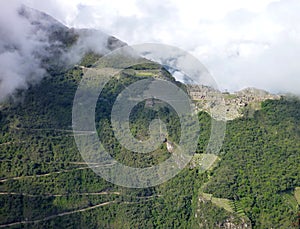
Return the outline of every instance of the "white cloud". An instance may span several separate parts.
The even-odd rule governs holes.
[[[247,86],[252,86],[269,90],[273,92],[291,92],[300,94],[300,68],[297,63],[300,58],[300,28],[299,24],[300,18],[300,0],[229,0],[225,1],[219,0],[200,0],[196,1],[188,0],[169,0],[164,1],[158,0],[130,0],[126,1],[118,0],[111,1],[105,0],[75,0],[71,1],[63,0],[40,1],[36,0],[24,0],[24,3],[44,11],[52,15],[69,26],[78,27],[98,28],[121,39],[130,44],[134,44],[146,42],[160,42],[180,47],[189,51],[199,58],[214,76],[221,89],[238,90]]]
[[[97,53],[102,54],[109,52],[107,45],[108,36],[101,32],[93,30],[80,30],[75,32],[80,36],[75,45],[72,46],[72,49],[67,49],[65,45],[58,37],[54,36],[58,33],[64,33],[66,39],[76,36],[69,31],[69,33],[66,32],[67,28],[55,20],[51,20],[50,18],[39,12],[22,6],[18,0],[4,3],[0,9],[0,102],[9,96],[14,94],[18,89],[27,89],[29,86],[39,82],[49,71],[57,70],[67,65],[77,63],[85,53],[91,50]],[[54,9],[58,6],[53,7],[47,7],[50,9]]]
[[[11,2],[2,6],[0,12],[0,65],[0,101],[10,94],[14,92],[16,88],[23,89],[28,87],[28,81],[35,82],[42,78],[46,70],[40,67],[41,63],[39,59],[35,57],[38,52],[42,52],[47,45],[47,42],[43,42],[45,39],[44,34],[40,33],[36,34],[33,33],[32,27],[29,22],[19,17],[17,9],[19,5],[14,2]],[[26,34],[26,39],[24,38],[24,34]]]

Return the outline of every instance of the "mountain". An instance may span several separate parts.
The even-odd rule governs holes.
[[[31,85],[40,82],[41,79],[49,74],[55,74],[66,70],[73,66],[81,60],[86,53],[93,52],[100,56],[104,55],[113,50],[126,45],[127,44],[115,38],[100,31],[94,30],[77,29],[69,28],[48,15],[25,6],[19,6],[15,11],[8,13],[10,21],[18,26],[12,27],[8,22],[1,22],[0,57],[0,66],[1,70],[0,79],[0,102],[8,96],[18,92],[18,90],[26,89]],[[11,12],[11,9],[6,10]]]
[[[82,158],[77,148],[72,131],[72,107],[75,93],[84,73],[108,50],[125,45],[126,44],[109,36],[99,39],[107,45],[98,49],[90,49],[94,43],[94,34],[103,34],[97,31],[69,29],[45,14],[38,12],[25,13],[21,11],[22,15],[38,28],[47,31],[51,45],[50,54],[42,57],[47,73],[41,80],[15,93],[15,99],[5,99],[0,106],[0,207],[0,227],[17,228],[298,228],[300,173],[299,169],[300,159],[300,102],[298,98],[271,95],[267,93],[250,89],[232,95],[224,94],[226,104],[234,104],[251,100],[255,105],[250,109],[227,121],[226,136],[220,154],[207,154],[206,149],[210,135],[212,119],[207,110],[200,107],[201,97],[194,104],[200,108],[196,111],[200,125],[200,135],[197,148],[192,160],[177,176],[167,182],[154,187],[139,189],[121,187],[108,182],[93,172]],[[145,101],[135,106],[130,116],[131,133],[141,141],[149,137],[149,125],[152,120],[158,118],[165,122],[168,132],[167,141],[154,151],[148,154],[142,154],[131,152],[121,145],[114,135],[110,119],[110,113],[116,98],[125,87],[142,79],[161,78],[177,84],[182,88],[190,92],[189,85],[184,85],[178,82],[161,66],[155,63],[141,64],[124,70],[110,80],[102,92],[96,106],[96,122],[99,138],[113,157],[120,162],[132,167],[145,167],[158,164],[170,157],[167,147],[168,141],[178,145],[180,130],[180,124],[177,113],[168,105],[158,100]],[[71,61],[56,63],[57,52],[59,57],[70,57],[76,53],[81,58],[75,63]],[[215,162],[203,170],[203,160],[212,157]],[[209,103],[204,100],[204,105]]]
[[[104,40],[103,46],[110,51],[115,49],[127,45],[125,43],[112,36],[106,34],[98,30],[84,29],[79,29],[69,28],[58,21],[52,17],[40,11],[27,7],[23,5],[19,10],[19,15],[29,22],[33,27],[36,33],[42,32],[46,34],[50,43],[49,51],[57,50],[57,45],[61,45],[60,47],[66,48],[72,44],[77,45],[76,42],[81,39],[85,40],[92,37],[100,41]],[[98,46],[102,46],[101,42]],[[87,51],[92,51],[91,49]],[[88,43],[86,46],[88,47]]]

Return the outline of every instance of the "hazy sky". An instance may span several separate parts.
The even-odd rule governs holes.
[[[196,56],[207,68],[213,75],[221,89],[227,89],[233,91],[250,86],[264,89],[274,92],[289,92],[300,94],[300,0],[294,0],[194,0],[174,0],[170,1],[156,0],[51,0],[44,1],[35,0],[23,0],[24,4],[43,11],[51,15],[67,25],[73,27],[79,27],[96,28],[113,35],[130,44],[137,44],[147,42],[159,42],[177,46],[188,51]]]

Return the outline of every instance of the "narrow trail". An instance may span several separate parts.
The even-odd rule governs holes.
[[[74,161],[76,162],[65,162],[73,165],[88,165],[86,164],[95,165],[99,165],[99,163],[92,163],[82,162],[78,162]],[[13,160],[9,159],[1,159],[0,162],[8,161],[10,162]],[[56,163],[56,164],[60,162],[41,162],[44,163],[48,164],[55,163]]]
[[[27,141],[11,141],[9,142],[1,143],[0,146],[5,145],[18,144],[24,143]]]
[[[17,180],[29,178],[36,178],[50,176],[54,174],[59,174],[67,172],[70,172],[78,170],[82,170],[90,168],[91,167],[85,166],[87,167],[82,167],[74,169],[58,171],[56,172],[52,172],[44,174],[35,175],[23,176],[12,177],[3,179],[0,180],[1,183],[6,182],[10,180]]]
[[[49,216],[42,219],[32,220],[24,220],[22,221],[5,224],[0,225],[0,228],[9,227],[15,226],[23,224],[27,224],[38,223],[60,217],[77,213],[88,211],[94,209],[111,204],[115,203],[124,204],[134,204],[139,202],[130,202],[126,201],[122,202],[112,201],[108,201],[110,202],[105,202],[100,204],[85,208],[71,211],[64,212]]]
[[[68,162],[69,164],[82,165],[87,165],[87,163],[87,162]],[[93,165],[97,165],[100,163],[88,163],[89,164]]]
[[[4,142],[6,143],[1,143],[0,146],[5,145],[9,145],[13,143],[14,142]]]
[[[69,194],[52,194],[48,193],[44,194],[30,194],[26,193],[8,192],[0,192],[0,195],[19,195],[31,197],[39,197],[43,196],[46,197],[66,197],[71,195]],[[118,192],[110,192],[104,191],[102,192],[95,192],[77,193],[72,193],[72,195],[85,196],[111,195],[122,195],[122,193]],[[156,194],[158,195],[144,196],[139,197],[135,197],[133,198],[140,199],[149,199],[157,197],[161,197],[164,195]],[[124,196],[126,196],[125,194]]]
[[[11,129],[20,130],[38,131],[53,131],[69,133],[80,134],[94,134],[97,132],[93,131],[75,131],[72,129],[64,129],[48,128],[30,128],[14,127],[10,127]]]
[[[101,165],[97,164],[99,165],[88,166],[72,169],[59,171],[47,173],[45,174],[34,175],[24,176],[20,176],[8,178],[2,179],[1,178],[0,183],[6,182],[10,180],[17,180],[29,178],[36,178],[50,176],[54,174],[59,174],[69,172],[75,171],[95,168],[100,167],[113,165],[114,164],[109,164]]]
[[[19,195],[31,197],[38,197],[42,196],[51,197],[60,197],[69,196],[70,194],[52,194],[48,193],[44,194],[30,194],[26,193],[8,192],[0,192],[0,195]],[[83,193],[75,193],[76,195],[82,196],[97,195],[119,195],[122,193],[118,192],[109,192],[103,191],[105,192],[101,192]],[[74,193],[72,193],[72,195],[74,195]]]
[[[110,202],[105,202],[100,204],[85,208],[61,213],[46,217],[42,219],[34,220],[27,220],[6,224],[4,224],[0,225],[0,228],[15,226],[23,224],[39,223],[40,222],[45,221],[56,218],[56,217],[60,217],[73,214],[76,213],[88,211],[93,209],[97,208],[114,203],[116,203],[116,201],[108,201]]]

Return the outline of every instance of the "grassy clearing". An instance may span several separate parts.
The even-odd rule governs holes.
[[[160,72],[156,70],[146,70],[148,71],[142,70],[135,70],[135,71],[134,75],[138,77],[153,77],[155,78],[159,76],[160,74]]]
[[[295,191],[294,195],[299,205],[300,205],[300,187],[296,187],[295,190]]]
[[[238,97],[236,94],[229,94],[223,93],[223,97],[226,99],[230,100],[235,99]]]
[[[218,206],[219,207],[223,208],[228,211],[230,212],[234,212],[234,211],[231,206],[231,201],[227,199],[219,198],[214,198],[214,196],[212,199],[212,203]]]
[[[290,193],[285,193],[284,195],[283,193],[283,198],[287,204],[288,203],[296,212],[298,208],[298,204],[296,199],[295,196]]]
[[[136,72],[136,76],[143,77],[154,77],[155,75],[151,72]]]
[[[241,207],[239,202],[223,198],[216,198],[211,194],[205,193],[201,193],[202,198],[208,201],[210,201],[215,205],[226,210],[227,211],[233,213],[233,212],[237,214],[239,216],[244,218],[247,217],[244,212],[242,207]]]
[[[202,196],[205,200],[210,201],[217,206],[223,208],[228,211],[230,212],[234,212],[234,210],[233,210],[231,201],[228,199],[220,198],[216,198],[211,195],[213,194],[203,193],[202,192]]]
[[[202,193],[203,198],[206,200],[211,201],[212,197],[212,194],[204,193]]]
[[[209,170],[213,168],[213,167],[219,159],[219,157],[213,154],[194,154],[192,161],[192,163],[195,167],[199,166],[200,167],[204,170]]]

